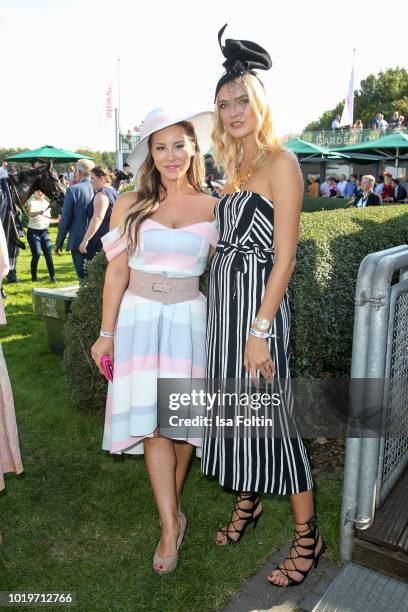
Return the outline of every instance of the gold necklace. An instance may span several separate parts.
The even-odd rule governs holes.
[[[240,176],[239,167],[236,167],[233,183],[234,189],[237,191],[241,191],[246,182],[251,178],[254,173],[254,168],[250,167],[245,177]]]

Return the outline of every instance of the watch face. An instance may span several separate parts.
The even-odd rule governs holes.
[[[270,323],[268,319],[264,318],[259,318],[255,321],[257,322],[257,326],[260,330],[265,331],[269,329],[270,325]]]

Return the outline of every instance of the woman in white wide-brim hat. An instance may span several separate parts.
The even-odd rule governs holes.
[[[163,109],[156,109],[147,115],[142,127],[140,140],[129,156],[127,163],[139,180],[139,191],[121,194],[113,208],[109,233],[102,239],[108,262],[104,285],[101,335],[92,347],[92,356],[101,372],[101,358],[107,354],[114,364],[113,381],[109,383],[103,447],[111,453],[138,453],[143,443],[147,469],[158,508],[162,530],[161,538],[152,564],[157,573],[166,573],[175,568],[187,521],[178,506],[193,447],[201,444],[201,440],[175,434],[176,440],[157,434],[157,378],[205,378],[205,342],[206,302],[198,287],[199,279],[205,268],[211,247],[217,245],[218,233],[213,211],[215,200],[203,192],[204,166],[202,155],[209,148],[212,113],[172,113]]]

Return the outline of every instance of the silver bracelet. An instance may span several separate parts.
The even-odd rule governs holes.
[[[115,336],[114,332],[100,331],[100,336],[103,337],[111,338]]]
[[[260,338],[266,339],[274,337],[276,337],[276,334],[273,334],[268,332],[264,332],[258,331],[254,329],[251,326],[249,333],[254,336]]]

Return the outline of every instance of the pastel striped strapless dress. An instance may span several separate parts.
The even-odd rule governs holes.
[[[205,368],[206,298],[200,293],[196,298],[173,304],[164,304],[134,294],[126,289],[120,306],[115,333],[114,360],[114,377],[108,388],[103,444],[103,448],[113,454],[123,453],[138,454],[143,453],[143,438],[154,435],[157,425],[157,378],[205,378]],[[197,277],[202,275],[206,266],[210,245],[216,246],[218,239],[217,222],[203,222],[175,229],[163,225],[151,219],[142,222],[137,249],[129,257],[128,263],[131,275],[133,270],[175,278]],[[103,237],[102,241],[108,262],[127,249],[127,241],[119,236],[119,232],[116,227]],[[197,447],[202,441],[194,439],[186,439]]]

